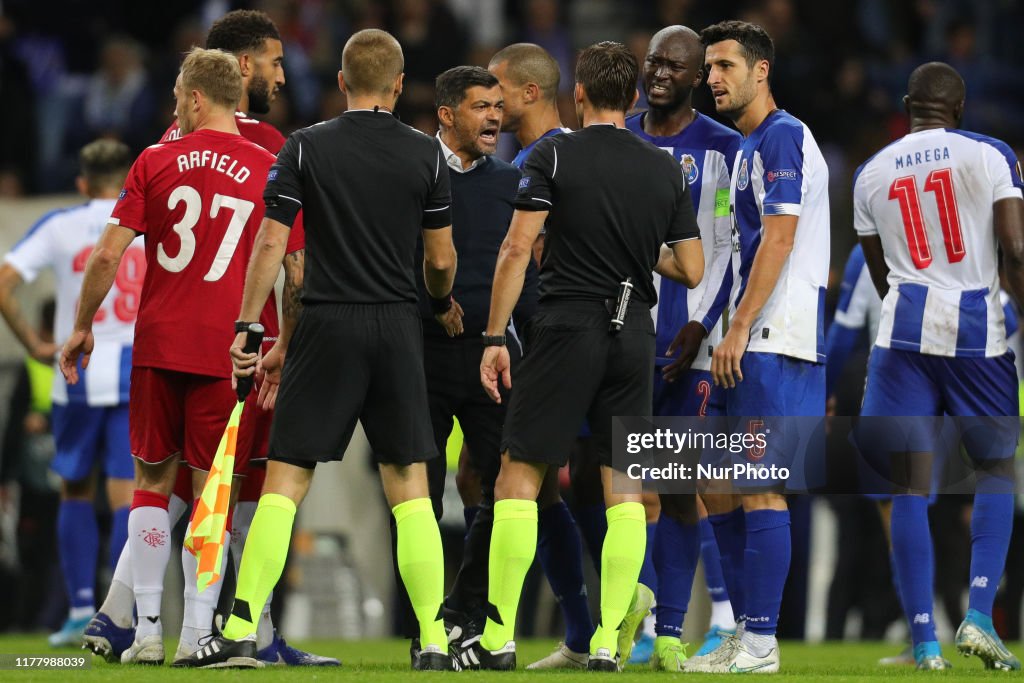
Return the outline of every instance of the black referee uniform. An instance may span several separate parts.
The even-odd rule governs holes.
[[[449,176],[436,141],[402,123],[385,111],[356,110],[291,134],[271,169],[265,193],[266,217],[291,226],[300,207],[304,210],[306,241],[303,314],[294,333],[282,378],[270,439],[269,458],[301,465],[342,459],[358,418],[378,462],[402,465],[427,460],[438,455],[427,410],[422,328],[417,303],[417,281],[423,273],[414,260],[421,230],[444,228],[451,224]]]
[[[662,245],[700,237],[688,187],[677,162],[664,151],[611,124],[598,124],[567,134],[542,139],[527,160],[516,200],[516,209],[549,211],[540,275],[538,312],[533,316],[524,359],[516,375],[501,446],[515,459],[564,466],[585,417],[589,423],[600,464],[611,466],[612,417],[618,415],[651,415],[655,350],[654,326],[650,311],[657,299],[652,274]],[[609,332],[609,325],[620,282],[629,277],[634,285],[629,310],[620,332]]]

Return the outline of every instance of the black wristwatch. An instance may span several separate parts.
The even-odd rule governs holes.
[[[482,336],[482,340],[485,347],[490,346],[506,346],[506,335],[489,335],[485,332]]]
[[[234,322],[234,327],[236,334],[248,331],[249,327],[254,321],[243,321],[239,320]]]

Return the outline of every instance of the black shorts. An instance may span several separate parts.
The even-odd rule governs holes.
[[[593,438],[594,453],[602,465],[611,465],[612,422],[613,416],[648,416],[652,410],[655,340],[653,323],[647,306],[632,306],[623,329],[615,334],[608,332],[609,314],[603,303],[575,302],[543,306],[533,318],[525,355],[517,373],[512,377],[512,391],[503,434],[502,449],[515,459],[561,466],[567,462],[584,419],[588,421]]]
[[[306,306],[289,347],[270,436],[269,459],[318,462],[341,461],[359,419],[378,463],[404,465],[437,457],[428,409],[423,357],[422,329],[418,310],[414,304],[357,305],[353,304],[318,304]]]

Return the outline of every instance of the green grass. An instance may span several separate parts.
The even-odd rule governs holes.
[[[150,681],[240,680],[249,679],[266,681],[289,680],[347,680],[365,683],[397,683],[411,676],[406,642],[394,640],[376,641],[306,641],[303,646],[315,652],[339,657],[343,663],[342,669],[289,669],[277,667],[251,671],[222,670],[201,672],[172,669],[168,666],[158,668],[112,665],[93,657],[90,669],[83,671],[1,671],[0,678],[2,682],[53,681],[118,681],[146,683]],[[945,646],[945,654],[955,664],[952,672],[918,673],[910,668],[881,668],[874,664],[881,657],[893,654],[899,649],[887,644],[873,643],[807,645],[799,643],[782,643],[782,672],[771,680],[825,680],[832,682],[871,679],[939,676],[944,679],[1020,677],[1020,673],[984,672],[980,660],[959,658],[952,646]],[[467,672],[456,674],[464,681],[500,680],[505,683],[535,680],[539,676],[551,677],[562,683],[593,683],[592,675],[584,672],[526,672],[521,670],[515,673]],[[44,636],[0,636],[0,654],[37,655],[70,655],[87,652],[76,650],[50,650]],[[519,662],[521,667],[547,654],[556,643],[548,640],[532,640],[519,642]],[[650,681],[652,676],[665,676],[670,674],[656,674],[643,667],[629,667],[616,681]],[[172,654],[176,643],[168,641],[167,651]],[[1019,653],[1022,648],[1016,643],[1011,649]],[[688,674],[690,678],[702,675]]]

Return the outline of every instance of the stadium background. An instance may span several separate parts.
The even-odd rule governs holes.
[[[201,41],[209,22],[232,8],[266,9],[279,27],[285,46],[287,83],[266,119],[285,133],[340,113],[345,103],[335,84],[342,45],[353,30],[382,27],[398,36],[406,55],[406,88],[397,109],[404,122],[434,133],[433,78],[453,64],[483,64],[503,44],[534,41],[552,52],[562,68],[561,104],[564,124],[576,127],[571,98],[574,53],[586,44],[605,39],[625,41],[641,58],[654,30],[677,22],[698,29],[724,18],[743,18],[764,25],[776,43],[773,89],[778,103],[806,121],[819,141],[830,167],[834,285],[853,241],[850,182],[854,168],[888,141],[907,131],[901,100],[909,72],[921,62],[937,58],[953,64],[967,79],[968,102],[963,127],[999,137],[1024,153],[1024,73],[1015,67],[1024,59],[1024,3],[1008,0],[856,0],[840,3],[794,0],[358,0],[180,1],[166,4],[117,0],[0,1],[0,251],[6,252],[42,212],[79,201],[72,193],[78,148],[98,136],[118,137],[138,151],[159,138],[174,113],[171,89],[181,53]],[[290,588],[282,623],[290,637],[381,637],[391,633],[391,585],[386,509],[367,458],[365,441],[355,440],[346,466],[324,466],[300,515],[300,531],[287,577]],[[794,571],[784,604],[779,636],[791,638],[899,638],[904,631],[889,581],[884,542],[871,506],[857,498],[794,500]],[[0,452],[0,632],[54,629],[63,618],[62,591],[51,538],[56,499],[31,452],[6,448]],[[947,498],[932,511],[938,558],[937,586],[940,635],[947,639],[965,598],[969,508],[962,499]],[[1019,640],[1024,551],[1018,523],[1004,587],[997,604],[997,623],[1008,640]],[[523,634],[559,635],[557,609],[543,580],[534,571],[522,620]],[[0,425],[8,426],[10,388],[22,365],[22,349],[4,326],[0,331]],[[462,533],[460,503],[452,488],[443,525],[451,563]],[[856,410],[863,355],[843,379],[838,411]],[[699,576],[686,636],[699,642],[706,596]],[[19,298],[30,312],[53,290],[46,276],[21,290]],[[168,633],[175,632],[176,576],[171,562]],[[33,534],[43,541],[33,553],[17,552],[18,535]],[[16,515],[18,494],[34,502],[28,519]],[[515,154],[514,139],[505,134],[498,154],[508,160]],[[695,97],[699,110],[714,113],[705,87]]]

